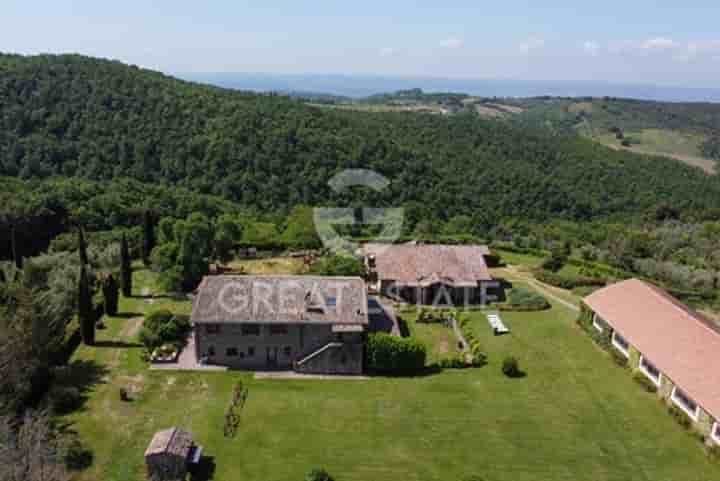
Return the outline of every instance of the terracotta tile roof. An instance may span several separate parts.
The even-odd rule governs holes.
[[[183,457],[187,457],[193,445],[192,436],[189,432],[174,427],[166,430],[157,432],[151,441],[145,453],[146,457],[151,455],[162,454],[171,454]]]
[[[191,319],[192,323],[256,323],[260,324],[285,323],[320,324],[368,324],[368,308],[365,282],[359,277],[278,276],[236,276],[222,275],[205,277],[199,287],[193,303]]]
[[[375,269],[380,280],[393,280],[399,284],[409,286],[427,286],[439,282],[458,287],[468,287],[477,286],[478,281],[488,281],[492,280],[486,264],[484,256],[489,254],[488,246],[471,245],[394,244],[396,245],[368,244],[364,246],[364,254],[375,256]]]
[[[585,303],[651,362],[667,377],[717,420],[720,420],[720,332],[705,318],[680,302],[658,287],[639,280],[634,279],[621,282],[597,291],[586,298]]]

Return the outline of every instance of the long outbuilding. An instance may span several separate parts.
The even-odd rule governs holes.
[[[684,412],[692,421],[696,429],[706,436],[709,442],[720,444],[720,331],[714,323],[673,297],[665,291],[649,283],[632,278],[597,291],[585,298],[584,303],[591,312],[593,328],[610,339],[611,347],[626,357],[631,368],[642,373],[657,387],[659,395]]]

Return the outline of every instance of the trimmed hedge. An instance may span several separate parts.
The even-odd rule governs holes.
[[[607,283],[606,279],[601,278],[578,276],[572,276],[554,273],[543,269],[535,269],[533,272],[534,276],[541,282],[557,287],[570,290],[579,287],[584,287],[591,286],[602,287],[606,285]]]
[[[534,291],[524,288],[519,287],[511,289],[508,298],[508,302],[496,306],[500,310],[525,311],[527,312],[534,311],[540,311],[549,309],[551,306],[545,297]]]
[[[425,344],[412,337],[402,338],[385,333],[375,333],[368,336],[365,347],[368,368],[372,371],[387,373],[395,373],[399,374],[417,372],[424,369],[427,356],[427,348]]]
[[[657,393],[658,389],[656,385],[646,376],[642,372],[638,371],[633,376],[634,380],[645,389],[648,393]]]
[[[612,358],[616,365],[623,368],[629,368],[629,361],[627,357],[615,348],[608,347],[609,351]]]
[[[686,413],[677,407],[673,405],[668,407],[668,411],[673,418],[677,421],[679,425],[686,429],[691,429],[693,421]]]
[[[472,367],[481,367],[487,364],[487,356],[479,340],[476,338],[474,333],[470,326],[470,320],[466,317],[462,316],[458,318],[458,325],[465,339],[469,345],[470,352],[472,359]]]

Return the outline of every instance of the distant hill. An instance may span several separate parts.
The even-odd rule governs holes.
[[[396,111],[444,114],[473,113],[486,118],[511,121],[525,126],[540,127],[567,134],[577,133],[614,149],[633,151],[640,154],[668,156],[712,173],[716,171],[716,162],[720,160],[720,104],[695,102],[662,102],[606,97],[577,97],[488,98],[450,92],[427,92],[417,88],[350,100],[336,100],[330,103],[338,108],[387,112]]]
[[[490,226],[511,216],[539,221],[550,218],[581,220],[638,216],[665,204],[689,213],[720,207],[720,180],[669,159],[614,151],[580,137],[516,122],[499,122],[462,114],[452,116],[359,112],[314,107],[285,96],[251,94],[182,81],[165,75],[114,62],[72,55],[27,57],[0,54],[0,174],[22,178],[79,177],[101,182],[126,177],[149,183],[182,187],[204,194],[212,194],[266,212],[286,212],[296,204],[405,205],[408,224],[441,219],[467,215],[475,225]],[[335,193],[327,184],[332,175],[349,168],[374,169],[392,181],[390,187],[379,193],[364,188]]]
[[[432,77],[403,77],[360,75],[284,74],[243,73],[178,73],[178,77],[188,80],[211,84],[227,88],[260,92],[275,91],[287,92],[310,91],[357,99],[383,93],[419,88],[427,92],[462,92],[472,96],[487,97],[510,97],[521,98],[545,96],[562,97],[612,97],[673,102],[720,102],[720,88],[699,88],[586,81],[543,81],[504,79],[452,79]]]

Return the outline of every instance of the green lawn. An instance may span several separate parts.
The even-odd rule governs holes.
[[[457,345],[457,339],[454,334],[452,329],[441,323],[417,323],[417,312],[409,313],[403,312],[398,314],[402,319],[406,321],[411,335],[415,336],[424,342],[428,348],[428,353],[427,364],[431,365],[442,359],[459,352]]]
[[[532,255],[513,252],[496,249],[497,252],[505,263],[509,265],[520,266],[530,268],[540,267],[545,258]]]
[[[215,464],[215,481],[298,481],[311,467],[324,466],[340,481],[459,480],[474,473],[489,481],[587,480],[706,481],[720,479],[720,468],[708,462],[699,442],[678,427],[659,402],[636,386],[628,373],[621,370],[573,324],[575,314],[559,306],[542,313],[501,313],[513,334],[494,338],[481,312],[473,313],[473,328],[489,352],[489,365],[479,369],[451,371],[416,378],[377,378],[359,381],[312,381],[254,380],[245,373],[176,373],[146,370],[138,348],[119,345],[80,349],[74,358],[101,372],[101,381],[91,388],[86,406],[65,418],[94,452],[94,464],[79,476],[80,480],[127,481],[144,479],[143,452],[154,431],[175,425],[190,429]],[[238,378],[249,384],[249,395],[237,438],[223,438],[223,414],[230,399],[232,385]],[[108,320],[108,329],[99,332],[98,340],[132,342],[134,329],[126,316]],[[165,305],[187,312],[188,304],[169,300],[123,299],[122,312],[142,313]],[[506,379],[499,370],[503,356],[516,355],[528,376],[521,379]],[[129,386],[137,400],[121,403],[117,390]],[[153,275],[141,270],[136,278],[147,287],[153,286]]]

